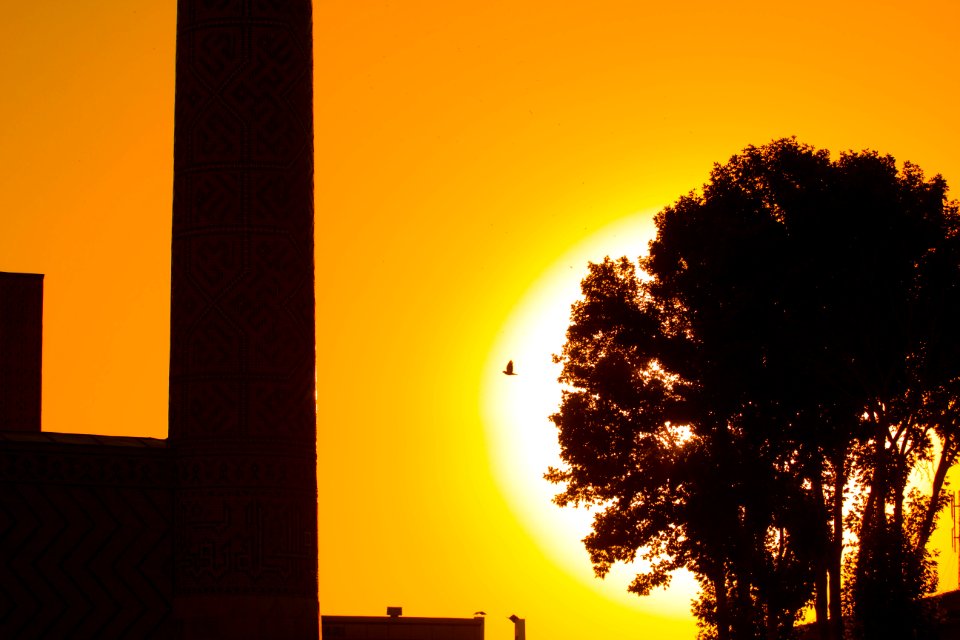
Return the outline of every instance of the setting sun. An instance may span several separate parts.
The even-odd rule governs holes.
[[[581,542],[589,527],[589,514],[550,503],[557,490],[541,477],[557,459],[556,429],[549,420],[561,393],[551,354],[558,353],[588,260],[645,253],[654,213],[705,182],[711,167],[750,145],[788,136],[830,151],[869,148],[915,162],[960,190],[960,133],[955,126],[960,50],[955,44],[960,5],[953,2],[646,3],[615,0],[563,3],[534,0],[390,1],[320,0],[313,2],[319,545],[319,601],[323,614],[383,615],[387,606],[403,606],[404,615],[464,617],[486,610],[486,640],[513,638],[512,613],[526,619],[529,639],[692,640],[698,631],[688,606],[696,588],[682,575],[669,592],[641,598],[626,593],[629,567],[597,581]],[[43,430],[166,438],[168,417],[175,12],[173,0],[41,1],[8,5],[0,29],[5,55],[0,56],[0,271],[44,272]],[[949,521],[936,532],[942,590],[957,588],[957,559],[950,549]],[[500,373],[513,359],[516,377]]]
[[[605,256],[635,258],[646,253],[646,244],[654,236],[653,212],[631,214],[586,236],[583,241],[565,251],[534,283],[503,326],[501,337],[491,350],[487,371],[493,371],[509,358],[515,358],[516,378],[488,375],[480,389],[492,465],[502,491],[526,528],[538,539],[552,560],[591,589],[635,611],[685,618],[695,594],[693,582],[685,575],[678,576],[669,592],[658,591],[643,600],[626,592],[634,573],[629,566],[619,566],[602,581],[596,579],[580,540],[589,532],[592,516],[587,509],[561,509],[550,502],[559,489],[542,478],[548,467],[560,465],[556,428],[548,418],[559,406],[561,388],[557,381],[561,368],[551,360],[562,349],[571,305],[579,296],[579,285],[588,262],[601,262]]]

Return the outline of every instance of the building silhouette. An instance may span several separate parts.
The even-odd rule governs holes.
[[[0,273],[0,606],[0,638],[319,638],[317,579],[316,435],[313,232],[312,18],[310,0],[179,0],[177,24],[169,439],[47,433],[40,430],[40,335],[42,323],[42,275]]]
[[[41,408],[41,379],[43,276],[36,274],[0,273],[0,423],[7,431],[39,431]]]
[[[450,618],[402,617],[402,610],[398,607],[388,607],[388,616],[341,616],[325,615],[321,616],[323,637],[326,640],[484,640],[484,618],[478,615],[471,618]]]

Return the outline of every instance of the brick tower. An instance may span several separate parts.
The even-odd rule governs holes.
[[[312,29],[310,0],[179,0],[177,37],[169,439],[44,432],[40,430],[40,376],[43,276],[0,273],[0,424],[0,638],[237,640],[318,639],[315,362],[313,244]]]
[[[310,0],[179,0],[177,33],[170,378],[170,443],[175,465],[173,531],[173,617],[179,638],[318,638],[315,351],[313,241],[312,25]]]

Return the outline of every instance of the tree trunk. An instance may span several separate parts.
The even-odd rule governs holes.
[[[737,575],[735,588],[737,613],[733,618],[733,627],[734,637],[738,640],[750,638],[755,630],[754,621],[749,619],[748,612],[753,613],[753,603],[750,593],[750,582],[742,575]]]
[[[843,640],[844,634],[843,614],[841,594],[842,590],[842,582],[843,522],[843,492],[846,481],[846,471],[844,463],[844,454],[840,453],[833,461],[834,473],[834,480],[832,510],[833,534],[829,544],[828,577],[831,640]]]
[[[939,511],[939,497],[945,483],[946,476],[956,457],[955,444],[949,440],[944,442],[931,487],[931,498],[921,525],[917,542],[918,548],[924,548],[933,532],[936,516]]]
[[[721,568],[712,578],[714,588],[716,605],[717,635],[718,640],[730,640],[730,633],[729,610],[727,598],[725,579],[725,571]]]
[[[810,475],[813,495],[816,501],[816,508],[817,532],[814,545],[814,555],[812,559],[815,573],[814,586],[814,596],[815,625],[820,640],[830,640],[830,635],[828,605],[828,569],[830,553],[830,539],[826,529],[828,517],[827,497],[824,493],[823,468],[822,458],[818,458],[814,462],[815,468]]]
[[[828,602],[827,587],[828,583],[827,574],[825,568],[818,568],[815,580],[815,600],[814,604],[815,616],[815,624],[818,636],[822,640],[831,640],[829,634],[830,630],[828,616]]]

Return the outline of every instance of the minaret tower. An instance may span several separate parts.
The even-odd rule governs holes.
[[[170,440],[175,468],[173,543],[173,613],[177,638],[318,638],[314,275],[312,77],[312,22],[310,0],[178,0],[177,34],[170,380]]]

